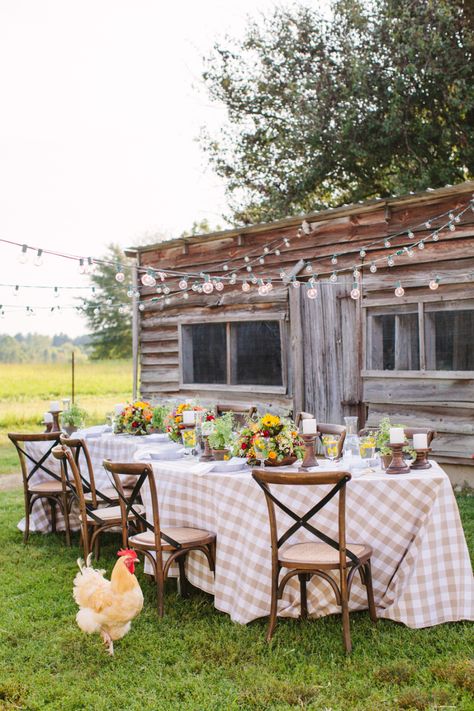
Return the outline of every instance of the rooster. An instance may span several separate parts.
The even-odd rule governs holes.
[[[119,558],[113,569],[110,581],[104,578],[105,570],[97,570],[91,567],[91,553],[87,558],[85,565],[81,558],[77,562],[80,570],[75,577],[73,595],[75,601],[80,607],[76,617],[77,623],[81,630],[89,634],[100,633],[109,654],[114,655],[113,642],[125,636],[131,628],[131,620],[138,615],[143,606],[143,594],[137,579],[134,574],[135,563],[139,563],[137,553],[133,550],[126,549],[118,551]]]

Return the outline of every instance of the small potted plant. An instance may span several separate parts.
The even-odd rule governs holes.
[[[385,416],[380,421],[378,429],[375,434],[375,438],[376,448],[378,451],[382,460],[383,466],[386,469],[390,464],[392,457],[392,449],[388,446],[390,441],[390,427],[397,427],[404,428],[406,425],[395,425],[391,423],[389,417]],[[403,448],[403,452],[412,455],[414,450],[408,445]]]
[[[208,437],[209,445],[211,448],[213,456],[215,460],[223,460],[229,458],[230,452],[230,448],[233,442],[234,437],[233,433],[234,423],[233,412],[228,412],[217,418],[213,421],[212,431]]]
[[[76,403],[72,403],[68,409],[63,411],[61,417],[61,424],[63,429],[68,435],[72,435],[79,428],[83,426],[85,422],[86,414],[85,410],[79,407]]]

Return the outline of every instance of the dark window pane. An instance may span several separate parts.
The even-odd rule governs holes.
[[[428,334],[434,329],[435,359],[435,370],[474,370],[474,310],[457,310],[455,311],[446,311],[432,312],[426,319]]]
[[[183,326],[182,335],[183,381],[187,383],[198,383],[219,384],[226,383],[226,326],[223,322],[215,324],[200,324]]]
[[[257,321],[253,322],[235,323],[231,324],[231,330],[232,384],[282,385],[282,368],[280,330],[280,325],[278,321]]]
[[[368,358],[373,370],[419,370],[419,344],[418,317],[417,313],[394,313],[374,316],[369,321],[369,326],[372,330],[370,335],[371,351]]]
[[[395,367],[395,315],[385,315],[380,317],[382,322],[383,344],[383,370],[393,370]]]

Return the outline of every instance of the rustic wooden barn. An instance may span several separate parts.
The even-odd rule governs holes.
[[[370,201],[263,224],[177,239],[127,252],[136,257],[139,277],[144,267],[165,272],[168,277],[157,286],[171,289],[170,295],[157,294],[156,288],[141,288],[140,310],[136,306],[135,337],[139,345],[140,395],[155,401],[165,398],[199,398],[205,402],[250,403],[278,410],[313,412],[321,422],[342,422],[345,415],[358,414],[361,423],[376,424],[385,413],[407,425],[431,425],[439,432],[433,447],[439,461],[472,465],[474,445],[474,212],[468,208],[452,230],[445,228],[432,238],[433,230],[451,218],[432,220],[439,215],[469,207],[474,192],[474,182],[405,196]],[[239,282],[207,295],[187,289],[187,300],[168,270],[199,275],[189,281],[204,284],[202,274],[226,279],[238,267]],[[276,278],[272,290],[262,295],[253,283],[249,291],[242,291],[241,278]],[[362,298],[351,299],[352,267],[364,263],[357,280]],[[313,273],[318,275],[316,298],[308,298],[306,283]],[[393,295],[397,281],[406,290],[402,298]],[[345,270],[333,284],[328,280],[334,270]],[[406,249],[409,244],[425,239],[424,248]],[[280,273],[286,272],[291,284],[281,284]],[[436,291],[427,285],[438,276],[440,280]],[[395,265],[390,267],[386,258],[395,253]],[[369,271],[373,260],[378,266],[376,274]],[[391,237],[388,249],[380,239]],[[303,284],[293,286],[292,277]]]

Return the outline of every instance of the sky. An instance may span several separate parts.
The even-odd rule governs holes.
[[[223,224],[226,202],[223,182],[212,172],[196,139],[202,125],[216,131],[225,119],[225,108],[211,103],[200,80],[203,56],[208,55],[215,41],[227,34],[242,35],[248,18],[272,10],[275,0],[207,0],[174,2],[153,0],[0,0],[0,238],[79,255],[101,256],[110,241],[126,247],[155,232],[177,236],[195,221],[207,218],[211,224]],[[76,263],[46,255],[42,266],[18,263],[19,248],[0,244],[0,285],[20,285],[17,296],[11,286],[0,286],[0,302],[6,313],[0,320],[0,333],[35,332],[52,334],[62,331],[74,336],[87,332],[86,322],[71,309],[50,313],[50,306],[74,304],[79,291],[65,290],[55,299],[53,286],[88,286],[88,277],[78,273]],[[26,305],[36,309],[34,317],[26,316]],[[32,284],[52,287],[46,289],[20,288]]]

